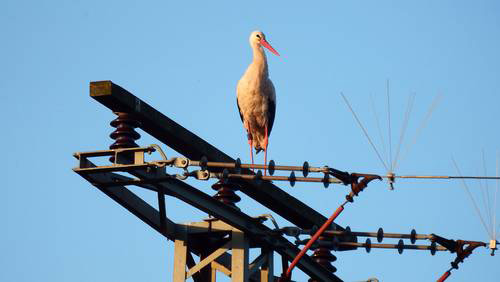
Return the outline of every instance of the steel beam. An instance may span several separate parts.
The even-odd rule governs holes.
[[[182,181],[175,179],[167,179],[154,185],[158,193],[164,193],[177,198],[197,208],[214,216],[236,228],[242,231],[248,236],[254,240],[290,259],[295,257],[300,250],[283,237],[277,234],[254,218],[215,199]],[[176,224],[167,218],[165,218],[165,223],[166,227],[162,231],[159,212],[129,190],[122,186],[99,185],[99,183],[110,183],[117,179],[126,181],[128,177],[109,172],[89,173],[81,172],[80,175],[117,202],[153,228],[171,240],[175,240],[176,235]],[[296,266],[310,276],[321,281],[342,281],[336,276],[315,262],[308,256],[304,256]],[[131,173],[146,180],[153,180],[155,175],[163,175],[161,171],[146,173],[140,169]],[[94,166],[89,160],[89,166]],[[77,173],[80,171],[75,169]]]
[[[216,200],[195,188],[183,182],[176,179],[171,179],[157,184],[172,195],[189,204],[216,217],[240,230],[244,231],[250,238],[267,246],[275,250],[283,256],[289,258],[293,258],[298,254],[300,250],[283,237],[278,235],[273,235],[270,229],[253,218],[223,203]],[[309,256],[305,256],[299,262],[298,267],[310,276],[321,281],[341,281],[340,279],[312,260]]]
[[[165,216],[164,223],[165,228],[161,229],[160,213],[154,208],[124,186],[112,186],[114,187],[94,185],[96,187],[111,198],[158,232],[171,240],[175,240],[176,224]],[[79,174],[92,184],[111,182],[115,179],[124,179],[127,177],[112,173],[98,173],[94,174]]]
[[[158,187],[159,192],[163,191],[197,208],[214,216],[236,228],[242,231],[253,240],[269,248],[274,250],[289,259],[293,258],[298,254],[300,250],[283,237],[275,233],[256,219],[249,216],[244,213],[217,200],[204,193],[184,182],[176,179],[166,179],[154,185]],[[321,281],[342,281],[336,276],[315,262],[308,256],[304,256],[299,262],[297,266],[308,275]],[[108,175],[113,173],[81,174],[99,188],[104,181],[113,179]],[[147,180],[151,180],[154,173],[149,174],[137,173],[132,173]],[[159,215],[155,229],[159,231]],[[113,191],[116,187],[105,188]],[[122,176],[120,177],[125,180],[128,177]],[[93,178],[99,176],[100,174],[102,178]],[[161,175],[160,172],[155,175]],[[108,185],[103,186],[108,187]]]
[[[178,237],[178,225],[165,216],[164,219],[164,226],[162,229],[161,213],[124,186],[101,186],[96,184],[99,183],[111,182],[117,180],[126,180],[130,178],[114,173],[102,173],[94,174],[78,173],[84,178],[97,188],[151,227],[167,238],[173,241]],[[230,263],[231,259],[230,255],[225,254],[217,259],[218,263],[227,267]],[[141,187],[157,192],[159,192],[157,188],[150,185],[141,185]],[[198,248],[190,248],[190,251],[196,254],[200,254],[202,250]],[[162,196],[167,195],[171,196],[167,192],[163,191]]]
[[[209,161],[224,162],[234,162],[234,159],[166,116],[121,87],[109,81],[90,82],[90,96],[114,112],[126,112],[133,115],[141,124],[140,128],[176,151],[191,159],[200,159],[205,155]],[[255,185],[252,181],[238,180],[242,184],[241,191],[294,224],[304,229],[309,229],[315,226],[320,226],[326,221],[325,217],[291,195],[269,182],[264,182],[260,185]],[[336,231],[345,229],[334,223]],[[250,174],[251,170],[243,169],[244,173]]]

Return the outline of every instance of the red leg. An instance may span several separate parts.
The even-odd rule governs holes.
[[[253,153],[253,149],[252,138],[250,134],[248,134],[249,137],[248,142],[250,146],[250,151],[251,159],[252,167],[254,164]],[[252,168],[252,172],[255,172],[253,166]]]
[[[249,122],[245,122],[244,124],[245,128],[247,131],[247,135],[248,141],[250,148],[250,152],[252,165],[254,165],[253,152],[253,138],[250,132],[250,127],[248,123]],[[252,166],[252,172],[254,172],[254,168]]]
[[[268,129],[266,124],[265,128],[265,132],[264,149],[265,154],[264,157],[264,163],[267,167],[267,156],[268,140]],[[264,174],[266,177],[267,173],[267,169],[264,170]]]

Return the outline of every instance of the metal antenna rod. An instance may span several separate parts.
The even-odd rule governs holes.
[[[377,125],[378,135],[379,133],[380,142],[382,145],[382,154],[386,157],[388,153],[386,148],[385,141],[383,136],[379,117],[375,107],[374,99],[372,94],[370,94],[370,98],[372,111]]]
[[[494,232],[493,218],[491,205],[491,199],[489,193],[489,189],[488,182],[485,181],[486,199],[486,208],[489,221],[490,224],[492,224],[491,229],[491,234],[495,233]],[[483,147],[482,152],[482,159],[484,175],[487,175],[486,163],[484,149]],[[483,182],[480,179],[479,183]]]
[[[389,79],[387,79],[386,89],[387,93],[387,101],[388,121],[388,129],[389,149],[389,160],[390,168],[389,172],[393,172],[393,168],[392,151],[392,141],[391,122],[391,116],[390,103],[389,84]]]
[[[480,179],[493,180],[500,179],[500,176],[438,176],[418,175],[395,175],[391,176],[382,176],[380,177],[387,178],[393,178],[412,179]]]
[[[488,235],[491,237],[492,235],[486,225],[479,209],[467,185],[467,184],[463,178],[462,180],[463,186],[465,189],[467,193],[473,204],[473,206],[476,212],[480,219],[480,220]],[[461,174],[460,170],[454,158],[452,158],[453,163],[458,173]]]
[[[349,102],[343,93],[341,91],[341,95],[344,100],[344,101],[353,115],[358,124],[362,130],[365,136],[371,145],[378,157],[381,162],[388,172],[390,170],[388,166],[383,159],[378,151],[376,147],[372,141],[366,130],[359,119],[354,111],[351,106]]]
[[[410,150],[415,144],[421,133],[425,127],[428,123],[431,117],[433,112],[439,103],[443,95],[439,94],[434,97],[434,98],[424,118],[421,122],[419,126],[416,130],[416,132],[412,139],[406,146],[405,151],[401,157],[400,157],[398,162],[399,164],[405,159],[408,154]],[[396,170],[399,167],[395,167]]]
[[[493,215],[494,213],[493,224],[493,240],[496,240],[496,229],[497,231],[496,222],[496,214],[497,202],[497,198],[499,187],[499,182],[497,179],[496,184],[496,186],[494,200],[494,208]],[[497,150],[496,161],[496,175],[498,178],[499,174],[499,155]]]
[[[415,98],[416,94],[417,93],[413,93],[409,95],[407,107],[405,114],[399,140],[397,147],[396,154],[394,158],[392,166],[394,170],[396,169],[398,164],[400,153],[401,147],[406,134],[406,132],[410,118]]]

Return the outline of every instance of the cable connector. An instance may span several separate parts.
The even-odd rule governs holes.
[[[471,255],[474,249],[481,246],[486,247],[486,243],[477,241],[456,240],[448,239],[439,236],[431,233],[431,241],[438,243],[447,249],[452,253],[457,253],[455,260],[451,264],[451,268],[442,275],[437,281],[440,282],[445,281],[451,274],[451,270],[459,268],[458,264],[463,263],[464,259]]]
[[[350,202],[354,202],[353,201],[354,196],[358,196],[359,192],[363,191],[368,185],[370,181],[377,179],[382,180],[382,177],[378,175],[370,174],[365,174],[351,173],[350,176],[351,192],[346,196],[346,200]],[[359,178],[362,178],[361,181],[358,182]]]
[[[498,241],[497,241],[493,239],[491,241],[490,239],[489,249],[491,250],[491,254],[489,255],[494,256],[495,254],[495,250],[496,252],[497,248]]]

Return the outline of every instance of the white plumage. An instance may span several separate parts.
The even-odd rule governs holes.
[[[275,116],[276,102],[275,88],[268,75],[268,68],[266,56],[262,46],[267,47],[270,51],[279,56],[278,52],[276,52],[266,40],[264,34],[260,31],[255,31],[251,33],[249,40],[253,53],[253,60],[239,81],[237,87],[237,103],[242,121],[247,133],[248,140],[251,150],[252,164],[253,162],[253,147],[258,154],[263,149],[265,152],[265,163],[267,163],[267,153],[268,141],[273,125]]]

